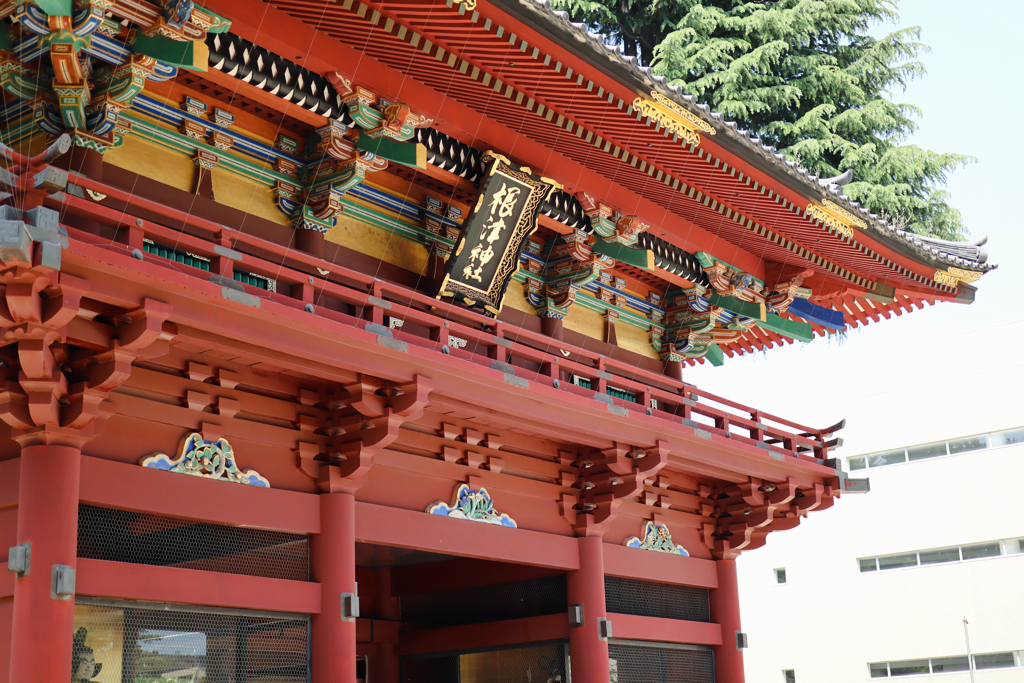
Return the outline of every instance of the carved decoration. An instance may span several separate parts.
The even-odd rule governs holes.
[[[933,278],[934,282],[956,288],[960,282],[965,282],[969,283],[978,280],[984,273],[975,271],[971,271],[949,266],[945,271],[941,270],[937,270]]]
[[[155,453],[140,460],[139,464],[144,467],[218,480],[270,488],[269,481],[254,470],[238,470],[232,448],[226,439],[221,438],[216,441],[206,441],[199,433],[192,433],[184,440],[179,457],[173,460],[164,453]]]
[[[323,398],[328,410],[321,428],[328,436],[326,453],[317,444],[300,442],[295,450],[298,469],[315,481],[322,492],[355,492],[363,483],[372,466],[375,455],[398,438],[399,428],[405,421],[418,419],[428,402],[429,394],[433,387],[432,381],[417,374],[412,382],[400,384],[361,374],[358,381],[341,387]]]
[[[461,484],[455,490],[451,505],[440,500],[427,507],[426,512],[431,514],[515,528],[517,523],[510,518],[508,514],[499,512],[494,509],[494,501],[483,486],[477,490],[471,490],[467,484]]]
[[[564,235],[552,251],[551,258],[542,270],[542,278],[527,278],[524,287],[524,294],[539,316],[559,319],[564,318],[580,290],[598,279],[615,264],[614,260],[606,255],[595,253],[593,247],[596,237],[578,230],[569,235]]]
[[[653,522],[648,521],[644,524],[642,537],[630,536],[623,543],[628,547],[679,555],[688,558],[689,554],[682,545],[674,544],[667,525],[657,525]]]
[[[668,463],[669,445],[659,440],[653,448],[637,448],[618,442],[613,448],[588,454],[579,453],[574,462],[579,471],[579,498],[578,511],[564,511],[563,515],[573,526],[578,535],[594,533],[603,534],[608,524],[617,514],[618,508],[624,500],[633,499],[643,492],[646,480],[652,479]]]
[[[698,145],[700,141],[699,130],[711,135],[716,133],[715,129],[698,117],[687,111],[667,97],[657,92],[652,92],[653,101],[638,96],[633,103],[633,108],[644,116],[659,124],[664,128],[677,136],[689,145]]]
[[[120,144],[123,136],[118,121],[119,113],[129,107],[147,80],[160,81],[174,78],[179,64],[178,48],[167,48],[176,42],[192,44],[181,50],[190,54],[188,66],[205,69],[207,50],[204,41],[207,31],[226,31],[230,22],[204,11],[190,0],[172,0],[162,6],[131,0],[81,0],[75,3],[74,16],[49,16],[37,3],[9,1],[0,11],[3,16],[10,13],[23,31],[11,37],[14,44],[0,56],[0,86],[16,97],[30,102],[35,123],[45,132],[58,135],[66,131],[73,134],[74,144],[101,152]],[[36,70],[18,60],[25,55],[38,55],[40,51],[47,56],[53,79],[37,78],[34,85],[27,82]],[[121,18],[130,22],[126,28],[120,24]],[[35,57],[23,57],[34,63]]]
[[[765,300],[763,282],[744,272],[735,268],[724,262],[716,259],[706,252],[698,252],[694,255],[707,275],[710,283],[722,296],[729,296],[742,301],[763,304]]]
[[[811,289],[802,287],[804,280],[814,274],[812,269],[808,269],[795,276],[787,282],[776,285],[775,290],[767,296],[767,302],[770,308],[768,312],[783,313],[787,311],[791,303],[797,298],[808,299],[812,293]]]
[[[73,637],[72,654],[71,658],[72,664],[72,683],[86,683],[92,680],[101,673],[103,665],[95,661],[94,650],[86,644],[88,633],[87,629],[83,627],[76,630]]]
[[[852,238],[854,234],[853,226],[867,228],[865,221],[828,199],[823,199],[821,205],[809,204],[805,210],[809,218],[819,221],[824,225],[832,228],[841,235]]]

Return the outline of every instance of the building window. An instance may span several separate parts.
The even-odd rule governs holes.
[[[777,584],[787,584],[786,573],[785,568],[775,568],[774,572]]]
[[[1024,539],[1014,538],[971,544],[874,557],[858,558],[860,573],[907,567],[931,565],[1019,554],[1024,551]]]
[[[1003,652],[1001,653],[974,655],[974,663],[976,669],[1009,668],[1015,666],[1014,655],[1012,652]]]
[[[870,678],[881,678],[927,674],[947,673],[971,670],[970,661],[968,655],[924,659],[869,663]],[[974,669],[1012,668],[1018,665],[1013,651],[1007,652],[980,654],[974,655]],[[1020,657],[1021,653],[1017,652],[1016,657]]]
[[[75,635],[72,654],[75,679],[91,680],[99,673],[98,681],[168,682],[189,681],[216,683],[235,681],[273,681],[277,683],[306,683],[309,673],[309,619],[306,615],[158,604],[77,597],[74,612]]]
[[[795,672],[794,670],[783,670],[783,679],[784,683],[796,683]]]
[[[850,457],[847,461],[852,471],[914,461],[949,455],[1024,443],[1024,427],[1017,428],[947,440],[943,441]]]

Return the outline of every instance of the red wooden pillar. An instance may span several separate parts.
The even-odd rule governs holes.
[[[401,621],[399,601],[392,593],[392,579],[390,567],[377,568],[375,575],[375,587],[374,602],[377,619],[390,621]],[[393,644],[380,642],[376,646],[376,654],[370,663],[370,670],[368,674],[368,679],[377,683],[399,683],[400,677],[399,659],[397,655]]]
[[[598,618],[606,618],[606,609],[603,562],[603,540],[599,537],[580,537],[578,541],[579,549],[580,569],[567,573],[567,587],[569,605],[582,604],[584,611],[584,625],[570,628],[570,653],[572,680],[587,683],[608,683],[610,679],[608,645],[607,641],[599,639]]]
[[[715,648],[715,662],[716,680],[720,683],[744,683],[744,668],[742,650],[737,647],[736,632],[741,631],[740,610],[736,564],[735,560],[717,560],[716,565],[718,588],[710,592],[711,620],[721,625],[723,644]]]
[[[355,561],[355,497],[348,493],[322,493],[320,497],[321,530],[319,534],[313,536],[311,545],[312,563],[312,578],[321,584],[321,612],[311,619],[312,637],[312,682],[317,683],[354,683],[356,679],[356,623],[342,618],[342,593],[356,594]]]
[[[10,681],[31,681],[41,683],[67,683],[72,677],[71,653],[74,617],[74,600],[51,597],[52,572],[55,564],[76,568],[78,512],[81,450],[70,446],[37,445],[22,448],[21,455],[18,502],[17,543],[31,543],[31,557],[28,575],[15,578],[12,623]]]

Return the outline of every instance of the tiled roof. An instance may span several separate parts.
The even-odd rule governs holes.
[[[572,22],[567,12],[551,9],[550,0],[496,0],[496,4],[512,9],[516,6],[527,14],[546,23],[548,28],[568,34],[560,41],[571,50],[581,43],[607,58],[604,64],[595,64],[598,68],[609,67],[623,76],[626,82],[639,79],[648,89],[661,92],[687,111],[709,123],[717,131],[765,164],[795,180],[809,196],[826,198],[863,219],[868,227],[866,232],[874,238],[906,247],[923,257],[960,268],[984,272],[995,268],[997,264],[987,262],[987,252],[979,246],[985,242],[985,236],[973,243],[952,242],[914,234],[895,227],[882,217],[872,213],[843,195],[841,186],[831,178],[824,179],[812,174],[801,166],[737,125],[684,92],[677,86],[668,85],[668,78],[652,74],[650,68],[639,65],[636,58],[623,55],[620,47],[608,44],[603,35],[588,32],[586,24]]]

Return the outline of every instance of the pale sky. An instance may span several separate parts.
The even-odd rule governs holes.
[[[866,451],[1024,424],[1024,305],[1019,284],[1024,268],[1024,248],[1019,189],[1024,143],[1017,119],[1024,108],[1024,80],[1021,71],[1019,26],[1024,25],[1024,3],[1010,0],[977,0],[967,3],[944,0],[901,0],[901,26],[921,26],[923,42],[933,47],[922,59],[929,73],[894,98],[924,110],[919,129],[911,141],[925,148],[974,155],[978,162],[953,174],[947,188],[975,238],[987,232],[990,258],[1000,267],[982,278],[974,305],[942,304],[850,332],[845,341],[819,339],[737,359],[727,359],[722,368],[705,365],[685,371],[684,378],[700,388],[811,426],[824,427],[847,417],[846,445],[835,454],[845,458]],[[983,384],[998,389],[980,394],[973,388]]]

